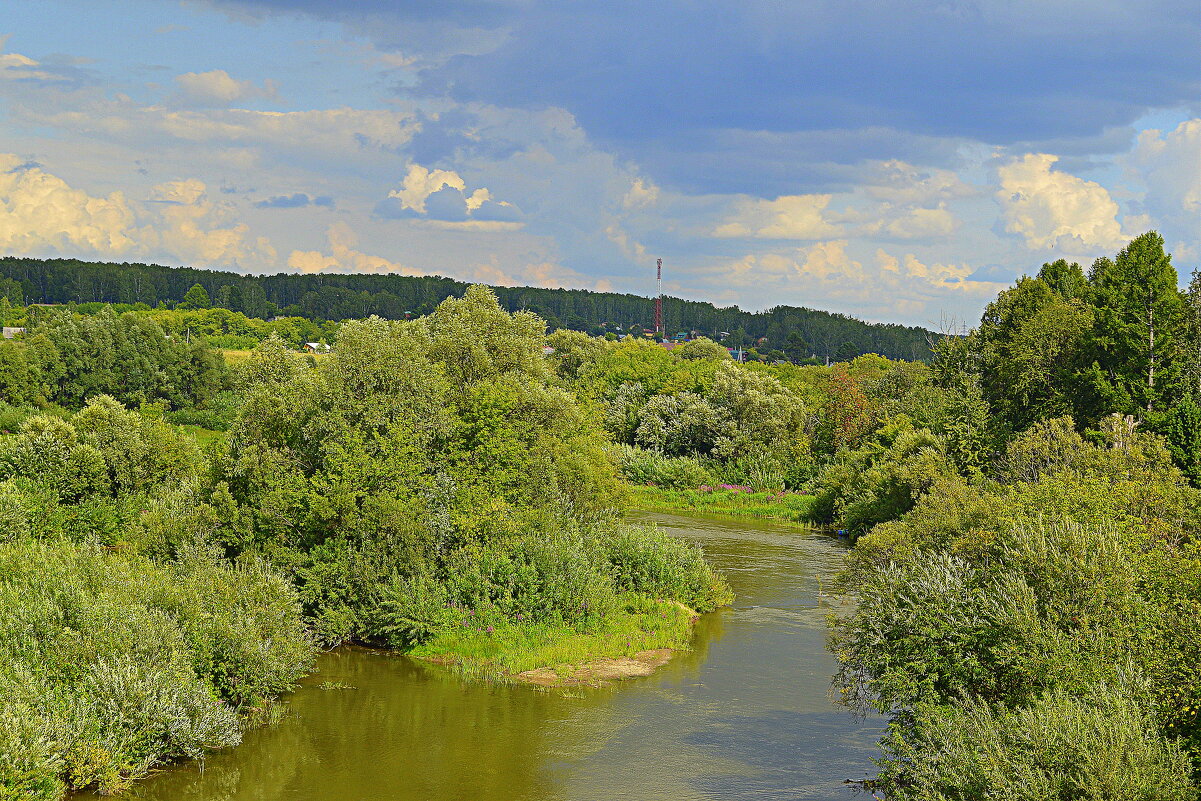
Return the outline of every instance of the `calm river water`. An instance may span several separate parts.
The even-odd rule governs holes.
[[[733,607],[701,618],[692,651],[680,654],[658,674],[598,690],[565,692],[463,682],[448,672],[391,654],[346,648],[321,656],[318,670],[292,698],[288,714],[279,725],[250,732],[242,746],[211,756],[202,767],[190,764],[141,782],[133,795],[158,801],[570,801],[742,799],[852,799],[842,781],[869,775],[881,721],[858,722],[827,699],[834,661],[824,648],[829,599],[818,597],[818,576],[826,578],[837,569],[844,548],[830,538],[752,521],[642,514],[635,519],[655,521],[676,535],[700,542],[714,563],[725,572],[738,596]],[[338,682],[356,689],[320,689],[321,682]]]

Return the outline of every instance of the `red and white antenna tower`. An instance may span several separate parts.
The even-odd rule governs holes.
[[[659,334],[665,334],[665,329],[663,315],[662,268],[662,258],[657,259],[657,294],[655,300],[655,331]]]

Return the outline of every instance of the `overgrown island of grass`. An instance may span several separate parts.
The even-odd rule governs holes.
[[[747,485],[699,485],[693,488],[676,488],[651,484],[630,485],[630,507],[644,511],[709,515],[765,520],[805,529],[813,528],[810,512],[815,499],[807,491],[757,490]]]

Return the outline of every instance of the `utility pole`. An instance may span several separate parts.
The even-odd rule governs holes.
[[[665,331],[663,316],[663,308],[662,303],[663,299],[662,284],[662,260],[660,257],[657,261],[657,294],[655,300],[655,329],[657,334],[664,335]]]

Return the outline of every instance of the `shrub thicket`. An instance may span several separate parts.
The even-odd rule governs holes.
[[[310,666],[313,654],[292,589],[258,563],[231,566],[200,551],[167,566],[140,556],[115,554],[94,547],[20,539],[0,545],[0,722],[0,797],[58,799],[64,790],[97,785],[102,792],[116,791],[160,762],[202,756],[205,750],[238,743],[249,712],[286,692]]]

